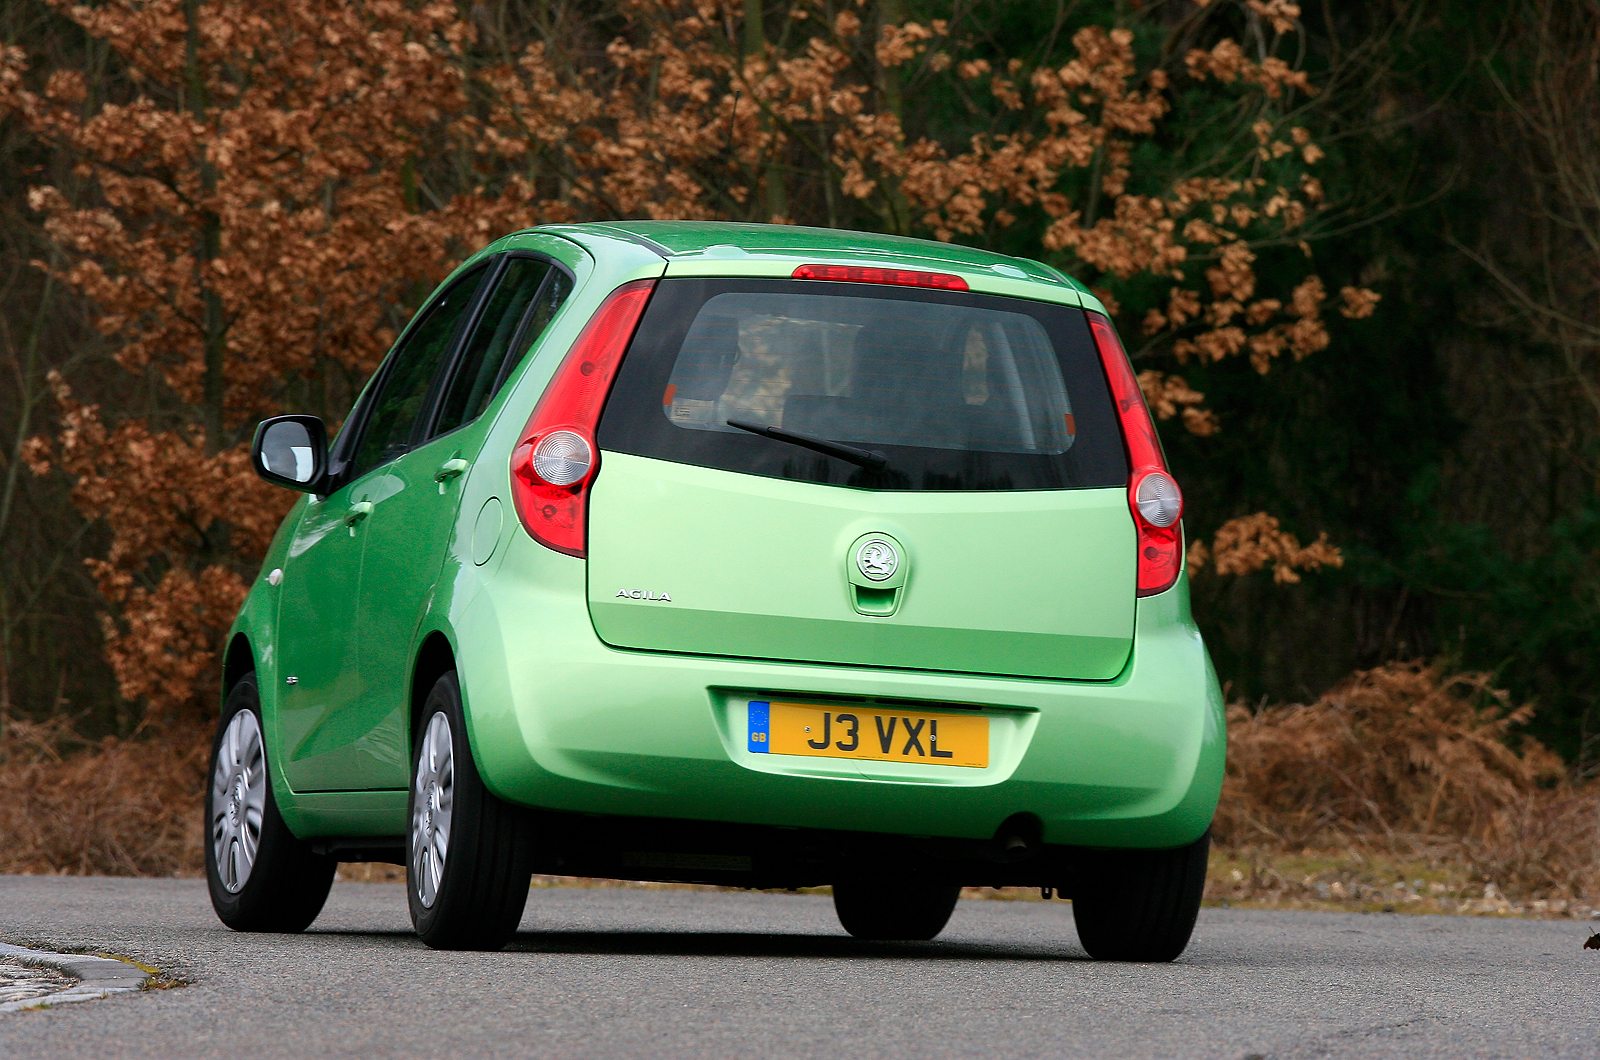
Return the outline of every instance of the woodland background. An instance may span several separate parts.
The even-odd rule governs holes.
[[[1460,902],[1599,902],[1600,591],[1600,0],[1207,0],[488,0],[472,3],[191,0],[6,0],[0,20],[0,784],[17,798],[0,870],[193,872],[198,850],[194,805],[216,703],[219,640],[290,497],[253,480],[243,448],[261,415],[304,410],[337,422],[405,319],[454,263],[501,232],[546,221],[652,216],[787,222],[949,239],[1048,261],[1090,283],[1114,309],[1185,494],[1195,611],[1234,705],[1229,791],[1217,828],[1232,866],[1215,893],[1324,892],[1323,868],[1280,870],[1288,853],[1343,851],[1337,897],[1392,890],[1427,897],[1421,873],[1443,871]]]

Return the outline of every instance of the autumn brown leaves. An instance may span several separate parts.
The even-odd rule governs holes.
[[[1517,706],[1483,674],[1456,673],[1416,663],[1395,663],[1355,674],[1312,703],[1254,708],[1230,705],[1227,774],[1215,829],[1220,851],[1249,863],[1297,855],[1360,868],[1376,862],[1442,864],[1466,875],[1484,894],[1501,893],[1524,909],[1600,908],[1600,835],[1595,828],[1600,788],[1572,777],[1558,756],[1522,732],[1533,712],[1528,705]],[[1239,897],[1273,898],[1273,888],[1238,887]]]
[[[331,413],[377,362],[394,333],[394,308],[411,286],[435,281],[461,247],[519,222],[488,195],[421,215],[416,211],[412,158],[467,130],[440,117],[466,109],[458,49],[466,32],[452,8],[295,3],[259,10],[244,4],[129,3],[62,10],[117,49],[139,91],[128,101],[88,107],[89,87],[76,70],[52,71],[42,91],[27,91],[17,52],[7,52],[1,101],[38,137],[70,152],[96,191],[85,202],[52,187],[34,188],[29,200],[70,262],[60,277],[93,302],[128,379],[159,382],[152,414],[109,424],[55,380],[61,424],[54,438],[35,438],[26,455],[36,471],[59,468],[74,478],[77,507],[112,531],[109,551],[90,565],[113,614],[105,622],[106,650],[124,697],[144,705],[147,721],[160,722],[211,709],[218,640],[243,598],[248,578],[290,499],[256,482],[241,444],[254,420],[307,396]]]
[[[107,649],[124,695],[145,703],[153,720],[208,712],[214,699],[216,644],[287,501],[249,476],[242,446],[257,418],[294,407],[338,420],[419,296],[463,255],[501,232],[534,223],[628,216],[803,222],[1010,245],[1016,232],[1096,288],[1134,336],[1141,383],[1156,413],[1203,437],[1230,427],[1182,377],[1183,367],[1246,357],[1259,373],[1326,348],[1326,286],[1310,268],[1258,273],[1263,248],[1301,243],[1325,199],[1314,169],[1323,156],[1298,114],[1316,89],[1287,58],[1299,8],[1282,0],[1200,4],[1175,52],[1140,46],[1129,28],[1077,27],[1065,56],[1040,65],[998,55],[970,19],[907,21],[893,3],[763,5],[765,24],[748,33],[736,0],[605,4],[605,37],[506,28],[479,6],[307,0],[269,4],[116,0],[87,8],[60,1],[57,9],[115,52],[129,90],[111,96],[72,69],[29,71],[15,48],[0,57],[0,111],[74,160],[90,191],[35,187],[29,198],[66,258],[58,275],[96,306],[121,368],[153,393],[146,412],[108,421],[58,383],[60,429],[29,447],[32,466],[71,475],[79,509],[110,527],[110,548],[92,567],[109,608]],[[1237,519],[1190,553],[1194,569],[1226,575],[1272,567],[1280,582],[1340,558],[1324,539],[1304,548],[1266,514]],[[1377,294],[1346,285],[1338,298],[1346,317],[1371,314]],[[1197,127],[1197,106],[1217,133],[1201,148],[1185,149],[1176,118]],[[1238,11],[1253,35],[1243,44],[1228,34],[1225,8]]]

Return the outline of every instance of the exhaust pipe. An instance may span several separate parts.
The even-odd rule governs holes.
[[[1005,864],[1019,864],[1036,858],[1043,848],[1042,835],[1042,824],[1038,817],[1030,813],[1017,813],[1008,818],[999,826],[991,843],[992,859]]]

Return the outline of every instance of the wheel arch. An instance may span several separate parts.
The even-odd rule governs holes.
[[[225,653],[222,680],[222,699],[225,703],[228,696],[243,677],[257,668],[253,650],[247,635],[239,631],[231,638]]]
[[[435,630],[426,636],[418,650],[411,680],[408,737],[408,742],[414,740],[429,693],[440,676],[456,668],[456,659],[454,647],[447,636],[441,631]]]

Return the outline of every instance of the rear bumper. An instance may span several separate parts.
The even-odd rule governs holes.
[[[989,839],[1004,820],[1020,813],[1038,817],[1046,844],[1166,848],[1192,842],[1208,828],[1220,793],[1225,747],[1222,697],[1209,659],[1188,612],[1187,583],[1139,603],[1134,648],[1126,669],[1112,682],[1074,682],[794,664],[620,650],[603,645],[588,622],[583,562],[549,552],[514,533],[498,571],[453,618],[472,747],[487,784],[501,797],[527,805],[572,812],[962,839]],[[985,704],[992,715],[993,752],[987,769],[858,763],[747,752],[743,726],[745,701],[771,693]]]

